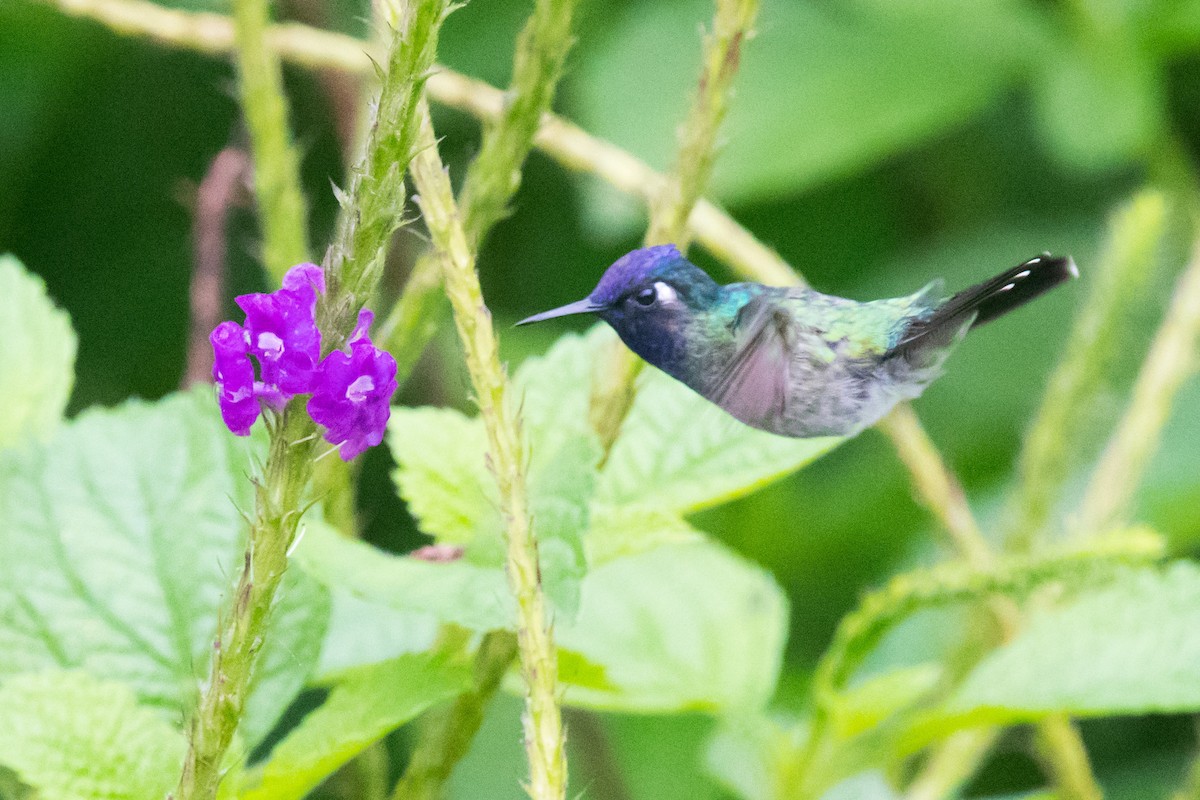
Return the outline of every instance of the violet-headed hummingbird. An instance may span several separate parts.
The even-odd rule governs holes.
[[[1073,260],[1042,254],[945,299],[939,280],[906,297],[863,302],[822,294],[807,288],[771,287],[755,283],[720,284],[682,256],[673,244],[631,251],[608,268],[595,288],[585,299],[521,320],[526,324],[571,314],[594,313],[610,325],[631,350],[748,425],[780,435],[800,437],[853,434],[879,420],[899,402],[917,397],[941,372],[946,357],[969,329],[997,318],[1078,274]]]

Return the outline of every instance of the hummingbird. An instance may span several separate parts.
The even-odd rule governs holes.
[[[918,397],[942,372],[944,361],[967,331],[1003,315],[1079,274],[1073,259],[1044,253],[946,299],[940,279],[905,297],[859,302],[799,287],[775,287],[749,282],[720,285],[669,244],[634,250],[610,265],[587,298],[521,320],[522,325],[573,314],[593,313],[610,325],[633,352],[746,424],[776,434],[798,438],[854,434],[873,424],[900,402]]]

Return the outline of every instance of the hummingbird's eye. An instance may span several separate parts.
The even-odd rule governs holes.
[[[655,304],[658,293],[654,287],[646,287],[633,296],[636,303],[644,307],[649,307]]]

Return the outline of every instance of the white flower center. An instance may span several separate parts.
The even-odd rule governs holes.
[[[284,348],[284,344],[281,338],[273,333],[269,332],[263,332],[258,335],[257,346],[264,358],[274,360],[279,358]]]
[[[354,403],[360,403],[366,399],[370,392],[374,391],[375,385],[373,380],[370,376],[364,375],[354,380],[348,387],[346,391],[346,395],[347,399]]]

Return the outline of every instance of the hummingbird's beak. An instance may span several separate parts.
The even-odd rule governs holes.
[[[573,314],[590,313],[602,310],[604,306],[595,303],[588,298],[572,303],[528,317],[516,323],[517,326],[538,322],[549,319]]]

